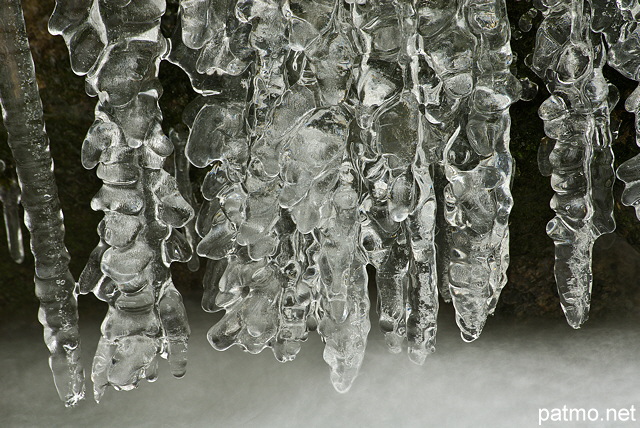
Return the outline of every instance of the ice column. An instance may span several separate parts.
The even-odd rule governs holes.
[[[442,163],[448,184],[444,188],[445,218],[451,228],[448,273],[449,287],[463,339],[471,341],[479,336],[489,314],[493,312],[500,293],[506,282],[506,271],[509,260],[509,247],[508,218],[513,202],[510,191],[513,163],[509,150],[509,131],[510,127],[509,106],[520,98],[520,83],[508,70],[512,60],[510,45],[510,34],[504,1],[465,1],[460,9],[455,1],[447,4],[425,5],[418,8],[419,20],[418,30],[421,36],[421,47],[434,76],[425,73],[422,87],[425,99],[425,110],[433,137],[438,143],[434,149],[436,153],[442,150]]]
[[[44,328],[44,338],[50,353],[49,361],[60,398],[64,401],[66,406],[73,406],[84,397],[84,371],[80,362],[80,343],[78,325],[76,284],[68,269],[70,257],[64,243],[65,232],[49,147],[49,140],[45,130],[42,105],[37,85],[34,66],[28,42],[20,0],[0,0],[0,104],[2,108],[4,124],[8,132],[8,142],[15,161],[25,215],[24,219],[31,236],[31,248],[35,261],[35,276],[36,294],[40,301],[39,319]],[[7,228],[11,224],[12,231],[19,230],[19,224],[15,227],[16,205],[18,197],[10,185],[9,190],[2,194]]]
[[[614,230],[612,188],[614,177],[609,113],[618,100],[617,90],[608,84],[601,71],[607,57],[602,42],[591,33],[590,24],[592,19],[588,4],[580,0],[547,2],[548,9],[544,11],[544,19],[538,30],[531,68],[543,78],[551,95],[540,107],[539,114],[544,121],[545,133],[556,142],[549,155],[548,162],[551,167],[551,185],[555,192],[550,205],[557,215],[547,224],[547,233],[555,241],[555,275],[562,306],[569,324],[577,329],[587,320],[591,297],[592,277],[591,265],[593,244],[598,237]]]
[[[93,292],[99,299],[109,302],[109,309],[102,326],[102,334],[94,360],[92,375],[95,399],[99,400],[108,385],[125,390],[136,387],[141,379],[155,380],[157,376],[157,356],[168,358],[173,376],[183,376],[186,368],[186,351],[189,328],[181,297],[172,283],[169,266],[172,261],[187,261],[191,256],[189,244],[177,228],[184,226],[193,215],[193,210],[179,193],[175,179],[162,168],[174,148],[162,131],[158,99],[162,92],[157,76],[160,59],[168,45],[159,30],[160,19],[166,8],[163,0],[128,1],[80,0],[58,0],[49,25],[51,33],[63,35],[69,48],[72,67],[77,74],[86,75],[87,93],[100,99],[95,112],[96,120],[89,130],[82,149],[82,161],[86,168],[96,168],[103,185],[92,201],[92,209],[104,211],[105,215],[98,228],[100,240],[80,278],[79,284],[81,293]]]

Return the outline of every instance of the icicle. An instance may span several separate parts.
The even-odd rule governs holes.
[[[197,90],[208,96],[192,121],[188,120],[191,130],[186,150],[188,159],[198,167],[214,164],[202,185],[203,196],[208,201],[199,214],[197,230],[203,238],[198,247],[198,254],[218,262],[209,262],[205,279],[204,309],[213,311],[223,308],[228,312],[210,331],[208,337],[215,349],[223,349],[236,344],[251,352],[258,352],[273,344],[278,328],[278,303],[284,283],[289,283],[283,271],[286,264],[290,218],[282,217],[277,199],[279,185],[278,172],[278,149],[268,145],[278,144],[277,131],[270,135],[265,135],[275,116],[274,111],[285,89],[283,70],[286,50],[284,35],[285,17],[274,2],[250,2],[237,13],[233,2],[218,5],[214,2],[184,2],[181,6],[182,35],[171,58],[189,74]],[[251,79],[244,72],[256,52],[256,76]],[[280,353],[274,349],[279,359],[286,360],[294,357]],[[270,35],[270,29],[273,24],[283,29]],[[210,26],[213,21],[223,23],[212,32]],[[248,86],[252,87],[253,99],[247,99]],[[202,73],[209,73],[217,78],[206,79]],[[237,48],[246,49],[242,54]]]
[[[434,160],[430,153],[425,153],[426,121],[419,111],[420,83],[417,44],[417,18],[412,1],[402,2],[372,2],[354,7],[354,22],[358,23],[362,61],[357,87],[360,99],[359,116],[364,151],[360,166],[369,189],[369,220],[365,226],[364,244],[376,269],[376,280],[379,292],[380,324],[391,352],[399,352],[404,338],[408,339],[410,359],[419,364],[434,350],[438,304],[434,238],[436,205],[433,183],[428,169]]]
[[[226,300],[229,290],[220,293],[219,283],[227,271],[235,271],[238,263],[237,254],[241,250],[236,243],[237,227],[244,216],[246,193],[241,184],[245,175],[249,152],[249,133],[246,110],[250,77],[248,68],[252,61],[254,51],[248,44],[251,27],[249,23],[239,21],[235,13],[236,1],[222,2],[203,1],[199,2],[182,2],[180,6],[180,18],[181,26],[174,35],[169,60],[181,67],[189,76],[195,90],[205,96],[195,99],[185,110],[183,118],[190,130],[185,152],[187,158],[195,167],[213,166],[202,183],[202,194],[205,199],[199,211],[195,225],[196,232],[202,238],[197,247],[197,253],[201,256],[208,258],[204,282],[202,306],[205,311],[214,312],[222,309],[235,300]],[[219,23],[214,29],[209,27],[211,22]]]
[[[193,215],[193,210],[179,193],[175,179],[162,169],[165,159],[173,150],[170,140],[163,134],[160,124],[163,119],[157,102],[162,92],[157,77],[159,60],[166,50],[166,42],[159,32],[159,21],[165,10],[164,0],[119,2],[58,0],[49,26],[52,34],[62,34],[69,47],[72,65],[77,74],[86,74],[87,93],[99,96],[95,122],[87,134],[82,151],[83,165],[87,168],[97,167],[97,174],[105,183],[92,202],[92,209],[105,211],[105,216],[98,228],[100,243],[92,255],[80,279],[80,290],[85,293],[90,291],[109,304],[93,366],[94,397],[98,402],[108,385],[125,390],[135,388],[141,379],[155,380],[157,376],[157,356],[168,358],[174,376],[183,377],[186,367],[186,350],[189,328],[181,298],[172,283],[169,266],[172,261],[187,261],[191,256],[189,245],[182,234],[175,230],[187,224]]]
[[[545,134],[556,141],[547,159],[551,169],[551,184],[556,193],[550,203],[557,215],[547,224],[547,233],[554,240],[556,251],[555,275],[562,306],[569,324],[577,329],[588,319],[592,282],[591,260],[593,244],[598,237],[614,230],[612,187],[614,177],[609,112],[617,102],[617,91],[607,83],[602,73],[605,58],[603,46],[590,32],[591,13],[582,0],[572,0],[556,3],[544,12],[544,19],[538,30],[535,49],[531,64],[532,69],[546,80],[546,84],[551,96],[540,106],[539,114],[545,123]]]
[[[318,330],[325,343],[324,358],[331,368],[331,381],[338,392],[346,392],[351,386],[363,361],[369,329],[366,263],[360,244],[359,211],[360,207],[359,186],[351,158],[351,133],[354,126],[349,97],[355,53],[350,35],[352,26],[347,7],[340,2],[327,1],[296,8],[300,16],[291,17],[292,45],[304,52],[299,81],[293,89],[299,92],[307,87],[314,92],[318,107],[310,111],[298,121],[299,125],[289,134],[280,157],[281,172],[284,182],[279,205],[290,210],[298,231],[304,234],[311,233],[314,241],[307,249],[310,262],[308,273],[304,275],[311,284],[315,299],[314,316],[318,324]]]
[[[196,204],[189,174],[190,164],[185,153],[185,147],[187,140],[187,136],[180,131],[171,128],[169,133],[169,137],[174,147],[174,174],[178,189],[183,197],[192,207],[196,208]],[[188,267],[191,272],[198,272],[200,265],[200,260],[195,251],[199,240],[198,236],[195,229],[195,216],[183,227],[183,233],[190,247],[192,256],[188,262]]]
[[[208,109],[202,108],[195,119],[187,148],[189,159],[199,167],[197,154],[202,154],[213,131],[219,146],[209,146],[209,155],[203,164],[219,161],[202,185],[203,195],[222,208],[211,220],[210,229],[197,249],[200,254],[213,259],[227,258],[225,269],[220,278],[219,293],[215,298],[215,305],[225,308],[226,316],[208,332],[209,342],[218,350],[236,344],[253,353],[259,352],[271,344],[278,330],[278,302],[282,285],[287,282],[278,259],[282,255],[285,235],[287,219],[281,218],[277,198],[279,183],[277,176],[277,148],[278,140],[265,135],[275,107],[285,88],[283,65],[286,52],[286,41],[284,37],[284,15],[274,2],[255,2],[242,9],[242,15],[236,15],[233,9],[214,11],[215,3],[209,3],[210,15],[234,24],[223,28],[220,37],[228,39],[236,26],[245,26],[249,50],[256,53],[255,77],[239,85],[252,87],[252,100],[236,98],[230,102],[214,99]],[[210,56],[223,59],[227,48],[223,45],[211,46]],[[214,71],[220,74],[232,75],[234,71],[217,65]],[[183,21],[191,16],[191,5],[183,5]],[[224,16],[240,18],[238,24]],[[206,22],[199,22],[200,26],[206,30]],[[187,34],[183,32],[183,41],[187,44]],[[282,29],[272,33],[271,26]]]
[[[325,342],[324,359],[331,368],[331,380],[336,390],[343,393],[349,391],[363,361],[370,324],[369,319],[369,302],[367,290],[367,281],[366,262],[359,244],[359,196],[354,185],[356,181],[352,171],[351,163],[347,161],[343,164],[339,174],[339,180],[329,200],[329,208],[333,212],[315,234],[318,246],[313,257],[318,269],[317,285],[319,290],[317,317],[318,317],[318,331]]]
[[[590,4],[592,9],[590,26],[593,31],[601,33],[608,49],[607,54],[608,64],[624,76],[639,83],[639,85],[626,100],[625,105],[626,110],[635,114],[636,142],[640,146],[640,76],[638,72],[640,65],[640,47],[638,43],[640,36],[640,29],[638,25],[640,18],[639,14],[640,10],[637,2],[592,0]],[[636,215],[640,220],[640,154],[622,163],[617,171],[617,177],[625,183],[625,188],[622,194],[622,204],[636,208]],[[617,99],[617,92],[610,97],[610,109],[614,106]],[[610,90],[615,88],[610,85]]]
[[[13,260],[17,263],[22,263],[24,259],[24,250],[22,232],[22,221],[20,218],[20,205],[21,197],[19,184],[10,174],[4,161],[0,160],[0,202],[3,207],[3,214],[9,252]]]
[[[313,3],[287,1],[281,5],[272,1],[243,2],[234,10],[229,3],[218,8],[211,2],[184,2],[181,6],[182,35],[169,57],[187,72],[195,89],[206,96],[193,120],[186,114],[191,131],[186,149],[188,158],[198,168],[214,164],[202,185],[203,195],[208,201],[199,214],[197,229],[202,238],[197,253],[218,262],[208,264],[203,301],[206,310],[226,309],[226,315],[208,333],[209,340],[216,349],[224,349],[235,344],[250,352],[258,352],[270,346],[279,361],[289,361],[295,357],[307,335],[310,314],[323,324],[322,334],[327,342],[327,361],[332,365],[334,384],[341,390],[348,389],[362,360],[369,321],[352,311],[367,309],[365,263],[338,267],[346,270],[360,269],[360,274],[344,283],[345,291],[338,296],[349,322],[341,315],[332,315],[336,297],[322,288],[323,281],[331,283],[329,271],[321,272],[316,255],[326,240],[319,237],[331,215],[339,168],[348,151],[349,120],[337,105],[344,102],[351,77],[350,67],[344,65],[353,55],[345,30],[337,23],[339,2],[329,0]],[[232,45],[239,27],[246,42],[243,53]],[[348,235],[356,241],[347,244],[357,248],[357,232]],[[208,28],[213,21],[225,23],[214,30]],[[339,122],[339,131],[332,130],[335,119]],[[350,340],[353,327],[360,333]]]
[[[447,184],[444,190],[445,218],[451,229],[445,241],[451,245],[448,273],[449,287],[463,338],[468,341],[476,339],[481,332],[488,315],[493,312],[501,291],[506,282],[506,269],[508,265],[508,217],[513,203],[510,191],[512,168],[512,159],[508,149],[510,121],[508,107],[520,97],[520,86],[517,80],[509,71],[511,56],[509,44],[509,29],[504,2],[499,0],[486,2],[465,1],[461,9],[454,2],[439,6],[424,6],[418,9],[419,17],[418,27],[427,64],[433,71],[423,67],[425,110],[429,122],[432,138],[439,143],[434,148],[435,153],[441,153]]]
[[[42,104],[37,85],[34,66],[28,42],[20,0],[0,0],[0,95],[0,104],[2,108],[4,124],[8,132],[8,142],[15,161],[17,174],[22,194],[21,198],[25,213],[25,223],[31,235],[31,248],[35,261],[35,282],[36,294],[40,301],[39,319],[44,328],[44,338],[51,355],[49,361],[59,395],[67,406],[75,406],[84,396],[84,372],[80,360],[80,344],[78,324],[76,284],[68,269],[70,257],[64,243],[65,230],[53,170],[53,166],[43,116]],[[12,229],[7,236],[15,235],[15,246],[19,246],[19,221],[16,227],[17,204],[18,196],[10,184],[9,191],[2,196],[5,212],[6,225]],[[17,248],[13,253],[21,258]]]

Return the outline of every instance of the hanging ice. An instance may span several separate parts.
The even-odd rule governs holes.
[[[142,378],[155,380],[158,355],[169,358],[175,376],[183,375],[189,325],[168,268],[172,261],[189,261],[190,270],[198,270],[198,255],[207,258],[202,306],[205,311],[226,311],[206,336],[219,351],[236,345],[254,354],[270,347],[279,361],[294,360],[310,331],[316,329],[325,343],[324,358],[331,368],[331,379],[337,391],[348,391],[363,361],[370,324],[366,264],[375,266],[380,324],[390,351],[399,353],[406,345],[410,359],[420,365],[435,348],[439,296],[453,303],[463,340],[477,340],[507,281],[513,160],[509,151],[510,106],[519,99],[531,99],[535,85],[523,79],[526,91],[511,71],[510,29],[504,0],[181,0],[178,25],[170,42],[161,37],[159,22],[165,12],[165,0],[57,0],[49,30],[66,38],[73,71],[86,77],[87,91],[99,100],[82,152],[84,167],[95,168],[103,183],[91,206],[106,213],[98,228],[100,240],[79,280],[81,293],[93,292],[110,305],[92,370],[97,400],[109,384],[120,390],[134,388]],[[613,174],[609,113],[617,101],[617,92],[602,76],[604,61],[638,82],[638,8],[634,2],[606,0],[542,0],[543,17],[530,63],[552,93],[538,110],[552,143],[540,149],[541,169],[551,175],[556,216],[547,227],[556,247],[556,278],[567,320],[576,328],[587,319],[591,286],[591,251],[595,238],[614,229],[612,192]],[[165,58],[184,69],[198,95],[184,110],[186,128],[162,134],[158,66]],[[627,183],[622,202],[640,208],[640,156],[622,164],[617,175]],[[209,169],[201,185],[203,203],[198,208],[189,182],[189,164]],[[518,23],[524,32],[531,30],[538,11],[530,9]],[[640,111],[640,89],[627,100],[628,111]],[[175,147],[174,166],[164,166]],[[2,193],[2,201],[15,201],[17,197]]]
[[[188,135],[184,128],[179,130],[171,129],[169,133],[169,137],[174,147],[174,165],[173,163],[174,174],[179,192],[192,207],[196,207],[196,203],[189,175],[190,165],[185,153],[185,148]],[[190,271],[195,272],[199,270],[200,266],[200,258],[195,254],[195,249],[199,241],[195,228],[195,215],[183,226],[183,233],[189,245],[192,256],[188,262],[188,267]]]
[[[519,84],[508,70],[511,59],[504,3],[471,2],[459,13],[457,3],[437,5],[408,1],[391,2],[291,1],[262,1],[241,2],[183,1],[180,7],[181,30],[174,39],[170,59],[187,71],[195,90],[202,94],[184,113],[190,132],[185,154],[196,167],[213,166],[202,185],[205,200],[195,227],[202,238],[197,252],[208,259],[203,302],[204,310],[226,309],[224,318],[208,332],[210,341],[217,350],[236,344],[253,353],[270,346],[280,361],[293,359],[314,323],[327,344],[324,357],[332,367],[332,380],[339,391],[349,387],[361,363],[368,330],[365,264],[372,263],[377,269],[381,324],[391,350],[399,352],[406,337],[411,359],[419,364],[434,350],[438,301],[435,242],[436,196],[432,175],[437,169],[447,177],[447,244],[454,244],[454,259],[444,258],[448,275],[441,288],[447,298],[451,288],[464,337],[476,339],[504,284],[508,255],[507,219],[512,203],[509,190],[512,165],[508,149],[509,120],[507,109],[519,96]],[[476,22],[470,29],[464,19]]]
[[[8,142],[15,161],[21,196],[17,195],[15,185],[9,184],[8,191],[3,189],[1,198],[4,205],[6,225],[14,259],[22,260],[20,226],[16,224],[17,202],[20,197],[25,213],[24,219],[31,236],[31,250],[35,260],[35,292],[40,301],[39,319],[43,326],[45,342],[50,352],[49,362],[60,398],[64,401],[66,406],[75,406],[84,396],[84,371],[80,361],[81,352],[78,324],[76,283],[68,269],[70,257],[64,243],[65,230],[53,170],[53,163],[49,149],[49,140],[45,130],[42,105],[36,80],[35,71],[27,36],[20,0],[0,0],[0,97],[4,125],[8,132]]]
[[[89,130],[82,149],[83,165],[87,168],[97,167],[97,174],[104,184],[92,201],[92,209],[105,211],[105,216],[98,228],[100,240],[80,278],[80,293],[93,292],[98,298],[109,303],[109,310],[102,326],[102,335],[93,363],[94,396],[97,402],[108,385],[125,390],[134,388],[141,379],[155,380],[157,376],[157,356],[168,358],[173,376],[183,376],[186,368],[186,352],[189,328],[181,298],[172,283],[169,266],[172,261],[187,261],[191,256],[190,247],[184,236],[176,230],[188,223],[194,211],[179,193],[175,179],[162,169],[166,157],[172,153],[173,146],[161,129],[162,116],[158,104],[161,89],[157,76],[160,59],[168,45],[159,32],[160,19],[166,9],[163,0],[113,1],[58,0],[49,24],[51,33],[63,35],[69,48],[72,67],[77,74],[86,75],[87,93],[99,96],[95,122]]]
[[[617,1],[593,0],[590,3],[592,10],[591,30],[603,34],[603,40],[608,50],[606,51],[608,64],[624,76],[635,81],[640,84],[640,76],[638,72],[640,64],[640,30],[637,25],[640,21],[638,2],[623,0]],[[640,220],[640,154],[622,163],[618,169],[617,176],[626,184],[622,196],[622,204],[635,207],[636,215]],[[626,110],[636,115],[636,142],[640,145],[640,85],[627,99],[625,103]]]
[[[342,391],[349,387],[362,360],[368,329],[365,259],[356,256],[359,246],[357,175],[348,168],[351,115],[345,103],[351,79],[351,59],[353,52],[346,27],[348,16],[340,2],[330,1],[312,3],[261,1],[243,3],[185,2],[181,4],[182,35],[170,57],[188,72],[195,88],[205,95],[193,120],[186,118],[191,130],[186,152],[194,166],[214,165],[201,188],[206,201],[198,217],[198,231],[203,237],[197,253],[211,259],[207,269],[203,306],[207,311],[223,307],[227,315],[209,331],[209,340],[217,350],[236,344],[253,353],[270,346],[280,361],[293,360],[307,336],[310,315],[326,342],[325,358],[332,367],[334,384]],[[219,31],[208,31],[209,20],[221,23]],[[221,75],[218,80],[203,75]],[[346,258],[336,264],[336,255]]]
[[[445,219],[452,229],[446,241],[451,247],[446,280],[457,315],[457,321],[464,339],[470,341],[478,337],[489,314],[493,313],[501,291],[506,283],[506,270],[509,262],[508,241],[508,218],[513,202],[510,190],[513,165],[509,149],[510,120],[507,108],[520,97],[520,82],[508,71],[512,59],[509,44],[509,28],[504,1],[466,1],[461,9],[455,2],[418,8],[421,44],[428,67],[424,67],[422,90],[424,94],[426,116],[430,123],[430,131],[435,142],[432,147],[441,163],[448,183],[444,189]]]
[[[0,160],[0,203],[3,207],[3,215],[8,248],[12,259],[17,263],[22,263],[24,259],[24,252],[22,232],[22,221],[20,218],[20,199],[21,201],[20,187],[16,180],[12,177],[10,171],[4,161]]]
[[[410,358],[420,365],[435,346],[436,320],[438,305],[434,239],[436,206],[433,185],[429,170],[435,155],[428,151],[426,120],[419,111],[420,85],[420,67],[418,55],[417,17],[411,2],[393,2],[373,1],[366,4],[353,6],[354,21],[358,26],[362,59],[357,86],[360,104],[357,111],[361,139],[358,164],[368,189],[366,202],[368,220],[365,224],[362,241],[369,254],[370,262],[375,266],[379,297],[380,323],[391,352],[400,352],[404,338],[408,338]]]
[[[618,91],[607,82],[602,73],[607,54],[599,37],[593,37],[590,26],[598,19],[583,0],[572,0],[549,4],[537,34],[535,49],[530,67],[544,79],[551,96],[540,106],[539,115],[544,120],[546,136],[556,141],[541,159],[551,176],[551,185],[556,193],[550,203],[557,215],[547,224],[547,233],[554,240],[556,254],[555,275],[562,306],[569,324],[577,329],[587,320],[591,298],[592,276],[591,264],[593,244],[598,237],[614,230],[612,187],[614,179],[609,113],[618,101]]]

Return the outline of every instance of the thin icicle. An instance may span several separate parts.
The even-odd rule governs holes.
[[[44,328],[45,342],[50,352],[49,362],[60,398],[64,401],[66,406],[74,406],[85,396],[84,371],[80,361],[80,342],[78,324],[76,283],[68,268],[70,257],[64,243],[65,232],[53,167],[43,116],[42,104],[37,85],[33,61],[29,47],[22,9],[19,0],[0,0],[0,99],[4,123],[8,133],[8,142],[12,152],[21,189],[21,198],[25,213],[24,219],[31,236],[31,248],[35,261],[35,278],[36,294],[40,301],[39,319]],[[18,202],[15,191],[8,201]],[[18,214],[13,210],[12,217]]]
[[[174,147],[174,174],[178,189],[185,200],[195,209],[197,205],[194,196],[189,174],[190,164],[185,153],[185,148],[187,141],[187,135],[180,131],[171,128],[169,133],[169,137]],[[191,249],[192,257],[187,263],[189,270],[196,273],[200,267],[200,260],[195,251],[199,240],[198,236],[195,229],[195,216],[183,227],[183,233]]]
[[[4,161],[0,160],[0,203],[3,207],[3,212],[5,231],[7,238],[7,244],[9,252],[13,260],[17,263],[22,263],[24,259],[24,249],[22,231],[22,220],[20,217],[20,206],[21,196],[20,187],[17,181],[11,175]]]

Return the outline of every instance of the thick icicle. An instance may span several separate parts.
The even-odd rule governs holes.
[[[233,270],[237,260],[231,256],[239,251],[235,241],[237,233],[236,224],[241,220],[246,193],[241,185],[246,169],[249,152],[249,139],[245,109],[247,101],[250,78],[247,68],[252,61],[253,50],[248,44],[250,24],[239,21],[235,14],[235,1],[215,2],[209,0],[197,2],[183,1],[180,5],[180,25],[172,39],[172,48],[168,58],[187,73],[195,90],[203,95],[195,99],[185,110],[182,118],[190,130],[185,152],[190,163],[199,168],[212,166],[200,187],[204,198],[195,223],[195,230],[201,239],[197,247],[197,254],[207,258],[202,306],[205,311],[213,312],[223,309],[228,302],[228,292],[219,293],[220,280],[227,270]],[[235,54],[239,55],[247,61],[243,63]],[[218,23],[212,29],[210,23]]]
[[[509,150],[509,106],[520,98],[520,86],[517,80],[509,71],[511,61],[510,34],[504,1],[481,1],[469,0],[463,2],[460,9],[455,1],[445,5],[425,6],[418,8],[419,19],[418,30],[422,38],[421,48],[431,71],[425,66],[422,86],[432,138],[438,143],[433,146],[436,154],[441,150],[445,176],[448,182],[444,190],[445,218],[451,229],[446,239],[451,246],[448,268],[449,287],[463,339],[470,341],[479,337],[488,315],[492,313],[501,291],[506,282],[506,271],[509,259],[508,217],[513,203],[510,190],[513,163]]]
[[[347,288],[336,297],[321,284],[331,284],[330,267],[321,272],[317,255],[326,239],[320,237],[331,215],[340,166],[348,151],[349,113],[337,106],[345,101],[351,79],[351,67],[347,65],[353,56],[347,30],[337,20],[347,16],[339,1],[328,0],[311,3],[296,1],[255,1],[238,3],[186,2],[181,3],[182,34],[170,56],[190,77],[195,89],[206,96],[194,118],[185,115],[191,131],[186,151],[191,162],[198,167],[214,165],[201,187],[207,202],[199,214],[197,229],[203,239],[198,247],[198,253],[217,262],[210,262],[207,269],[203,307],[208,310],[226,309],[226,315],[209,332],[209,340],[217,350],[236,344],[253,353],[270,346],[279,361],[294,359],[308,333],[307,323],[313,306],[318,310],[312,314],[324,327],[321,331],[327,344],[327,361],[332,365],[334,384],[341,390],[348,389],[362,360],[369,320],[354,313],[355,308],[367,308],[365,260],[339,267],[345,272],[335,273],[337,281],[358,266],[362,273],[339,284]],[[352,315],[347,323],[342,315],[333,316],[336,298],[342,302],[342,311]],[[345,243],[356,249],[359,226],[347,236],[357,241]],[[236,45],[243,42],[246,50],[241,52]],[[210,22],[221,22],[214,31]],[[352,327],[359,332],[358,338],[353,337]]]
[[[286,20],[276,2],[248,2],[242,9],[242,14],[235,14],[236,2],[182,2],[181,7],[182,32],[170,57],[188,73],[196,89],[206,95],[193,120],[185,115],[191,130],[186,150],[188,159],[198,168],[214,164],[202,185],[203,195],[207,201],[200,212],[196,228],[203,238],[198,247],[198,254],[213,260],[208,263],[203,300],[205,310],[226,309],[227,313],[209,332],[208,337],[215,349],[223,349],[236,344],[251,352],[259,352],[267,346],[273,347],[277,358],[284,361],[294,358],[299,346],[287,347],[276,338],[279,324],[278,307],[283,291],[295,272],[285,272],[292,256],[291,218],[282,215],[277,199],[280,182],[278,175],[278,146],[282,134],[291,123],[280,122],[286,128],[277,128],[278,114],[274,112],[285,95],[284,62],[288,51],[284,31]],[[244,71],[251,63],[255,51],[255,77],[251,78]],[[221,23],[213,32],[210,26],[213,21]],[[271,33],[270,27],[274,25],[282,30]],[[250,309],[259,307],[265,310],[252,313]],[[252,98],[247,91],[247,87],[252,87]]]
[[[49,140],[45,130],[42,105],[37,85],[34,66],[28,42],[20,0],[0,0],[0,104],[2,108],[4,124],[8,132],[8,142],[15,161],[17,174],[22,194],[21,198],[25,213],[25,223],[31,235],[31,248],[35,261],[35,275],[36,295],[40,300],[39,319],[43,326],[45,341],[51,354],[49,361],[60,398],[64,401],[66,406],[73,406],[84,397],[84,372],[80,360],[80,344],[78,324],[76,284],[68,269],[70,257],[64,243],[65,232],[49,147]],[[2,198],[4,204],[18,202],[14,192]],[[5,204],[5,220],[8,208]]]
[[[592,10],[590,24],[593,31],[601,33],[608,49],[607,54],[608,65],[619,72],[625,77],[636,81],[639,85],[626,100],[625,105],[626,110],[635,114],[636,142],[640,146],[640,28],[638,24],[640,23],[639,6],[637,2],[627,1],[591,0],[590,4]],[[622,203],[627,206],[633,206],[636,212],[636,216],[640,219],[640,154],[622,163],[617,171],[617,175],[625,184],[625,188],[622,194]]]
[[[592,247],[598,236],[614,231],[612,188],[614,176],[609,113],[618,100],[617,90],[608,84],[602,73],[605,57],[604,47],[599,37],[593,37],[590,27],[592,14],[583,0],[557,2],[544,11],[544,19],[538,30],[535,49],[531,64],[532,69],[544,79],[551,96],[540,106],[539,115],[544,120],[546,135],[556,141],[547,161],[551,167],[551,185],[556,193],[550,203],[557,215],[547,224],[547,233],[554,240],[556,252],[555,275],[562,306],[569,324],[578,329],[588,318],[592,284]]]
[[[353,111],[350,98],[355,52],[351,37],[352,25],[348,7],[339,1],[326,1],[302,7],[290,8],[300,14],[291,19],[294,50],[304,51],[300,79],[294,90],[299,91],[307,87],[314,92],[318,106],[298,121],[299,125],[289,134],[280,158],[281,172],[284,184],[280,199],[281,206],[290,210],[299,232],[305,234],[311,233],[314,242],[307,249],[311,264],[305,277],[310,279],[315,299],[314,315],[318,323],[318,330],[325,343],[324,358],[331,368],[331,381],[338,392],[346,392],[351,386],[363,361],[370,324],[368,319],[369,303],[367,288],[366,259],[360,244],[360,183],[353,167],[350,132],[354,129]]]
[[[177,229],[187,224],[194,211],[179,193],[175,179],[162,169],[166,157],[172,153],[173,146],[161,129],[162,114],[157,103],[162,91],[157,78],[158,66],[167,44],[159,30],[160,17],[166,12],[164,0],[109,2],[101,0],[58,0],[49,25],[52,34],[62,34],[69,47],[73,70],[79,74],[86,74],[87,93],[99,96],[94,125],[89,130],[82,149],[83,165],[87,168],[97,167],[97,174],[105,183],[92,202],[92,209],[105,211],[105,216],[98,228],[100,240],[80,278],[80,290],[84,293],[91,292],[110,304],[93,365],[94,398],[98,401],[108,385],[125,390],[135,388],[141,379],[155,380],[157,376],[157,356],[168,358],[173,376],[182,377],[186,369],[186,351],[189,328],[181,297],[172,283],[169,266],[172,261],[187,261],[191,256],[189,243]]]
[[[229,89],[221,87],[221,96],[211,98],[208,105],[202,108],[195,119],[187,149],[190,160],[199,167],[218,161],[203,184],[203,195],[221,208],[203,227],[210,228],[198,248],[199,254],[214,259],[226,258],[226,266],[221,276],[215,305],[226,309],[226,316],[208,332],[209,342],[218,350],[236,344],[253,353],[272,345],[278,329],[278,303],[282,287],[286,282],[281,257],[285,252],[289,220],[281,217],[277,199],[279,180],[277,176],[277,139],[265,135],[275,108],[285,88],[283,64],[287,50],[284,32],[285,18],[275,2],[247,2],[241,16],[235,15],[233,6],[216,10],[216,2],[209,2],[208,9],[210,18],[225,23],[216,37],[229,40],[237,28],[243,28],[249,50],[255,53],[255,77],[239,81],[237,86],[252,87],[252,97],[247,99],[248,92],[237,91],[244,97],[222,97]],[[194,4],[182,3],[183,42],[197,49],[192,39],[199,27],[205,34],[209,29],[207,21],[196,24],[196,15],[191,13]],[[202,51],[198,60],[200,64],[207,56],[224,59],[224,54],[232,45],[216,44]],[[234,75],[235,70],[218,61],[210,65],[211,71],[223,75]],[[207,150],[208,155],[202,165],[198,165],[199,156]],[[240,295],[243,289],[249,290],[247,295]],[[271,25],[281,30],[271,32]],[[213,136],[214,144],[207,142]]]
[[[438,306],[434,235],[436,206],[434,188],[429,169],[434,157],[425,152],[426,120],[420,111],[418,102],[421,98],[419,60],[417,45],[417,15],[412,1],[393,2],[376,1],[354,6],[354,22],[358,24],[362,61],[357,85],[360,101],[358,117],[362,140],[361,168],[369,190],[368,217],[363,242],[377,271],[376,277],[379,293],[380,324],[391,352],[399,352],[404,338],[408,339],[410,359],[419,364],[435,349],[436,321]]]

